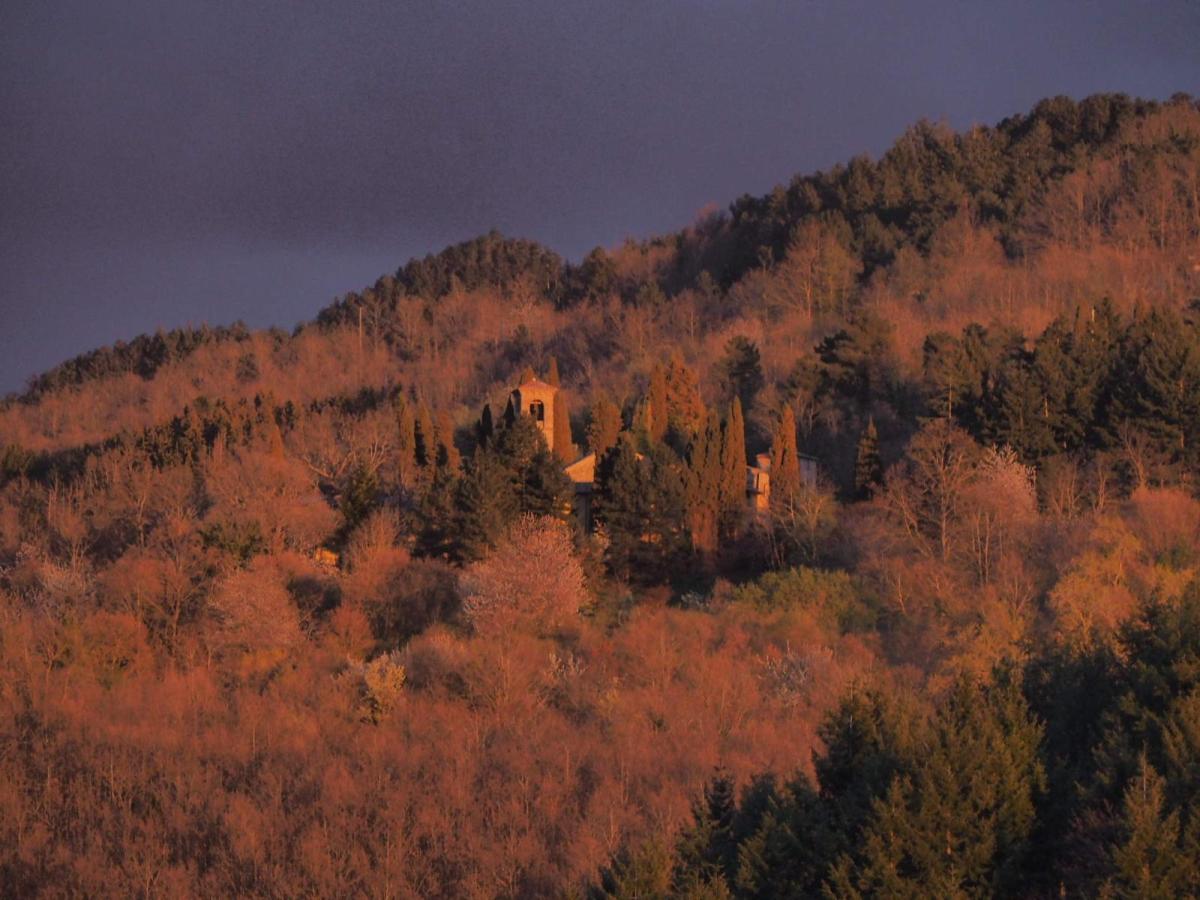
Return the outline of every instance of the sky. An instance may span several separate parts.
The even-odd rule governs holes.
[[[855,0],[526,0],[425,0],[415,3],[374,0],[187,0],[4,0],[0,5],[0,393],[21,388],[28,377],[82,351],[159,328],[206,322],[292,327],[341,294],[363,287],[408,260],[497,227],[510,236],[534,238],[576,261],[591,248],[681,228],[708,208],[866,152],[877,157],[910,123],[925,117],[962,128],[1026,111],[1042,97],[1114,91],[1163,100],[1179,90],[1200,96],[1200,1],[866,2]]]

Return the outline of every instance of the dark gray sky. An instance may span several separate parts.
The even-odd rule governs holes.
[[[879,154],[910,122],[925,116],[961,127],[1025,111],[1042,96],[1117,91],[1162,99],[1179,90],[1200,94],[1200,1],[858,2],[843,0],[591,0],[425,0],[419,3],[214,0],[0,0],[0,391],[19,388],[26,377],[80,351],[162,326],[233,321],[292,326],[341,293],[364,286],[409,258],[492,228],[542,241],[573,259],[589,249],[686,225],[705,204],[720,203],[863,152]]]

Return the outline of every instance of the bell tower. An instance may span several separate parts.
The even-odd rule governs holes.
[[[550,450],[554,452],[554,400],[558,388],[539,379],[533,378],[525,381],[512,391],[511,397],[514,409],[518,415],[530,417],[541,432]]]

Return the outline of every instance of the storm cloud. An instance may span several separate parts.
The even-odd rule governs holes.
[[[10,2],[0,13],[0,390],[17,389],[28,375],[80,350],[162,326],[204,321],[294,325],[338,294],[368,283],[408,258],[493,228],[536,239],[576,259],[593,246],[682,227],[703,205],[728,201],[861,152],[879,153],[907,125],[923,116],[961,127],[1023,111],[1045,95],[1118,91],[1155,98],[1200,88],[1200,4],[1193,2],[882,3],[661,0],[654,2],[287,2]]]

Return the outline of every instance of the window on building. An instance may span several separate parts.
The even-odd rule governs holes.
[[[529,415],[534,418],[537,422],[544,422],[545,414],[544,403],[541,401],[534,401],[529,404]]]

